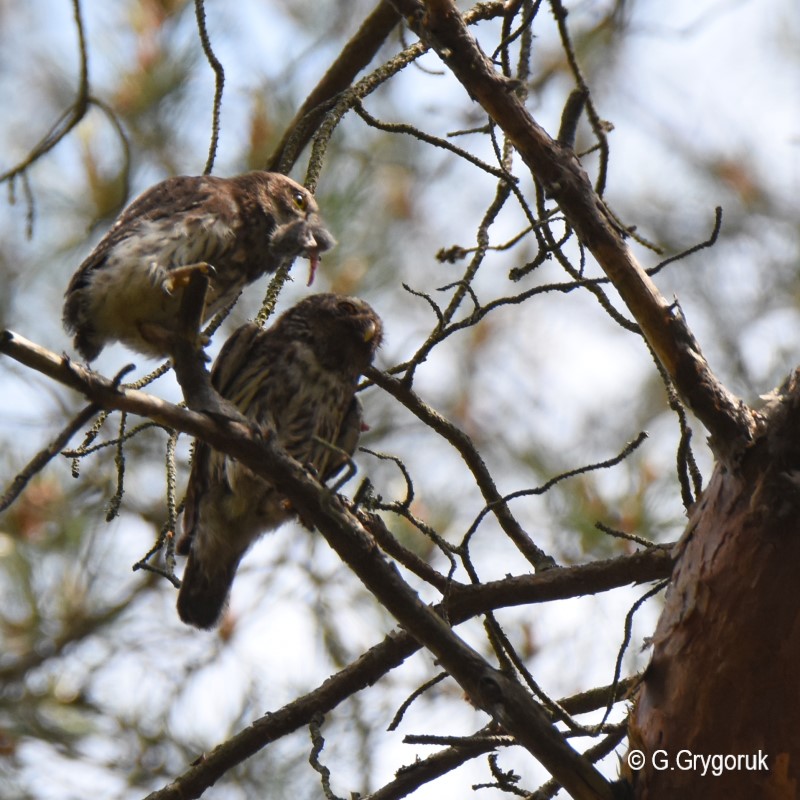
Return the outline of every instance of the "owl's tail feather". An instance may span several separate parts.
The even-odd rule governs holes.
[[[184,623],[203,629],[211,629],[216,625],[223,611],[238,565],[238,559],[229,562],[219,561],[211,565],[201,565],[194,553],[190,552],[186,565],[177,601],[178,614]]]

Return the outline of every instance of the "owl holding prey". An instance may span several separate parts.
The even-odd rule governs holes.
[[[145,355],[163,357],[172,355],[182,291],[197,270],[207,274],[208,290],[200,321],[205,321],[234,300],[246,285],[302,255],[311,261],[309,285],[321,255],[336,243],[320,218],[317,204],[310,192],[283,174],[257,171],[230,178],[178,176],[167,179],[147,190],[127,207],[74,275],[66,291],[63,318],[65,328],[74,335],[74,346],[87,361],[95,360],[105,345],[116,340]]]
[[[274,435],[288,454],[315,472],[322,483],[342,469],[355,448],[362,428],[360,404],[355,394],[360,375],[370,365],[382,339],[382,322],[369,305],[359,299],[332,294],[315,294],[304,299],[280,316],[267,331],[252,323],[242,326],[227,340],[210,374],[213,387],[265,435]],[[290,507],[276,488],[241,464],[197,440],[186,495],[182,535],[177,544],[177,552],[188,557],[177,604],[180,619],[199,628],[211,628],[218,622],[240,560],[260,534],[275,528],[294,515]]]

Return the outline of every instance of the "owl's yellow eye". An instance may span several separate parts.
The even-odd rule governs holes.
[[[293,192],[293,200],[297,208],[301,210],[305,211],[307,206],[307,199],[305,195],[298,191]]]

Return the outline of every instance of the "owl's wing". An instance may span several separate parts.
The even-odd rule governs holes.
[[[261,337],[269,338],[268,333],[252,322],[238,329],[229,337],[216,360],[211,373],[212,386],[224,397],[233,402],[246,417],[252,413],[252,399],[265,370],[265,365],[261,353],[268,354],[273,348],[268,346],[255,351],[254,341]],[[175,548],[180,555],[188,555],[197,526],[202,499],[210,495],[212,486],[227,482],[226,457],[216,451],[204,442],[196,439],[185,500],[183,523],[183,533]]]
[[[236,221],[237,207],[224,183],[211,176],[175,176],[159,183],[147,190],[133,201],[120,215],[110,229],[80,266],[72,278],[67,290],[67,296],[84,287],[91,272],[103,267],[110,252],[131,236],[138,234],[147,226],[156,231],[163,228],[163,241],[196,233],[203,219],[215,220],[230,225]]]
[[[200,440],[196,440],[192,457],[191,470],[185,498],[182,525],[182,533],[176,544],[176,552],[180,555],[189,555],[200,515],[200,506],[201,500],[208,492],[211,475],[210,459],[212,452],[210,446]]]
[[[357,446],[362,431],[363,417],[362,405],[358,397],[354,396],[345,414],[338,431],[338,436],[335,442],[335,446],[349,457],[353,455]],[[322,481],[326,483],[343,469],[349,461],[339,454],[332,452],[322,474]]]
[[[229,337],[216,360],[211,373],[211,382],[219,394],[234,403],[239,410],[255,424],[262,427],[272,420],[272,410],[283,398],[290,377],[283,375],[288,343],[280,336],[276,336],[273,331],[261,329],[256,323],[251,322],[240,327]]]

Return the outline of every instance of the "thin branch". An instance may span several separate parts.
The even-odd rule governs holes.
[[[430,689],[448,677],[448,673],[444,672],[440,672],[431,679],[427,681],[417,688],[412,693],[402,704],[394,716],[386,731],[392,731],[396,730],[406,712],[417,698],[421,696]]]
[[[458,428],[425,403],[402,382],[374,368],[370,368],[366,373],[367,377],[398,400],[423,422],[446,439],[459,453],[472,473],[485,500],[495,515],[501,527],[522,553],[537,570],[546,569],[553,566],[555,562],[533,542],[513,515],[498,490],[485,463],[467,434]]]
[[[0,183],[14,179],[24,173],[33,163],[59,143],[84,117],[91,101],[89,92],[88,57],[80,0],[72,0],[73,12],[78,39],[78,47],[80,60],[78,89],[76,98],[71,107],[60,116],[45,135],[33,148],[23,160],[9,170],[0,174]]]
[[[647,438],[647,433],[642,431],[632,441],[628,442],[619,454],[603,461],[575,468],[553,477],[540,486],[529,489],[520,490],[507,494],[494,503],[487,504],[470,526],[465,536],[465,540],[472,536],[486,514],[493,510],[493,506],[498,502],[507,503],[512,500],[529,496],[540,496],[562,481],[593,471],[597,471],[610,468],[619,464],[636,450]]]
[[[633,690],[638,686],[642,679],[642,674],[635,674],[611,684],[575,694],[560,700],[559,704],[573,715],[589,713],[607,705],[609,701],[616,703],[625,700]]]
[[[472,742],[490,743],[493,747],[515,745],[513,737],[487,732],[494,726],[488,726],[482,730],[470,736],[453,736],[429,734],[409,734],[404,737],[403,744],[442,745],[455,746],[467,745]]]
[[[406,486],[406,493],[404,499],[395,504],[405,509],[409,509],[414,499],[415,494],[413,482],[410,474],[406,466],[400,458],[388,454],[380,453],[365,447],[361,447],[360,450],[383,461],[390,461],[395,464],[402,475]]]
[[[595,190],[599,196],[603,194],[606,182],[609,156],[609,148],[606,133],[606,126],[600,118],[594,106],[590,90],[580,67],[566,22],[567,12],[560,0],[550,0],[551,7],[556,20],[565,54],[583,99],[582,105],[586,107],[586,112],[597,140],[597,145],[600,152],[599,167]],[[572,143],[565,143],[567,147],[572,148]]]
[[[621,675],[623,658],[631,639],[633,618],[638,609],[649,599],[664,590],[668,586],[669,581],[662,581],[650,589],[632,605],[625,617],[623,641],[619,649],[617,656],[612,683],[612,690],[605,713],[598,727],[598,730],[604,724],[610,714],[614,701],[614,696],[616,692],[616,687]]]
[[[723,215],[721,206],[715,207],[714,224],[711,233],[707,239],[680,252],[663,260],[653,267],[647,270],[648,275],[653,276],[670,264],[683,259],[697,252],[715,246],[721,231]]]
[[[100,451],[109,447],[115,447],[133,438],[143,431],[148,429],[161,427],[148,420],[143,422],[131,429],[127,430],[120,436],[105,440],[97,444],[90,444],[85,440],[83,444],[77,448],[62,451],[62,455],[68,458],[75,459],[83,458]],[[96,431],[94,424],[89,432],[87,438],[95,439],[94,434],[100,430]]]
[[[321,731],[322,724],[324,723],[324,715],[315,713],[309,723],[309,729],[312,742],[312,751],[309,756],[309,762],[313,769],[319,774],[324,797],[328,800],[343,800],[333,793],[330,783],[330,769],[319,761],[319,756],[325,746],[325,741]]]
[[[558,142],[566,147],[574,148],[579,121],[585,107],[587,98],[587,94],[585,90],[581,89],[576,89],[571,92],[563,109],[557,138]]]
[[[353,109],[369,126],[385,132],[406,134],[435,147],[449,151],[484,171],[505,182],[516,183],[517,179],[510,173],[485,162],[470,152],[452,144],[446,140],[426,133],[412,125],[400,123],[386,123],[379,120],[367,112],[360,100],[354,104]]]
[[[498,745],[494,737],[476,735],[472,737],[465,737],[465,741],[403,767],[397,771],[395,779],[368,796],[363,800],[396,800],[411,794],[423,785],[432,781],[460,767],[466,762],[495,749]]]
[[[473,784],[471,788],[475,791],[479,789],[490,788],[496,788],[507,794],[511,794],[520,797],[524,797],[526,793],[516,785],[520,781],[520,777],[511,769],[505,772],[499,767],[499,753],[495,752],[489,755],[487,760],[491,774],[495,781],[494,783],[485,783]]]
[[[93,404],[89,404],[81,410],[49,444],[37,453],[34,457],[15,477],[0,499],[0,512],[6,510],[17,498],[25,488],[31,479],[43,469],[58,453],[62,451],[72,437],[87,424],[90,419],[98,413],[99,407]]]
[[[206,23],[205,0],[195,0],[195,10],[198,29],[203,51],[215,75],[215,89],[212,113],[212,128],[208,155],[203,174],[210,174],[213,169],[219,142],[221,104],[223,95],[225,76],[223,66],[215,54],[211,45]]]
[[[296,157],[310,140],[325,114],[327,104],[337,95],[349,87],[358,73],[368,65],[400,19],[398,13],[387,0],[380,0],[375,8],[364,21],[358,30],[342,49],[339,55],[304,102],[287,128],[284,136],[269,159],[267,169],[288,172]],[[290,140],[292,140],[291,159],[284,160]]]
[[[118,514],[121,505],[124,492],[125,458],[124,442],[126,437],[127,414],[124,411],[120,416],[119,433],[117,440],[115,456],[115,465],[117,476],[117,488],[108,505],[106,516],[106,522],[112,521]]]
[[[594,256],[619,293],[684,400],[711,434],[711,444],[721,461],[734,466],[755,435],[756,421],[750,409],[722,385],[711,370],[676,304],[668,303],[633,255],[617,225],[594,190],[585,171],[574,154],[560,145],[538,125],[505,77],[497,73],[470,33],[452,0],[430,0],[424,5],[418,0],[393,0],[394,5],[424,42],[435,50],[470,94],[508,136],[535,178],[547,194],[558,203],[582,243]]]
[[[477,247],[460,280],[455,284],[456,290],[447,307],[441,314],[440,321],[429,336],[420,346],[410,360],[408,370],[404,379],[404,384],[410,387],[417,366],[425,361],[432,350],[445,336],[445,327],[453,318],[460,306],[483,261],[490,244],[489,237],[489,229],[516,187],[514,181],[499,180],[494,197],[482,219],[477,232]],[[499,160],[503,164],[502,155]]]
[[[653,542],[640,536],[611,528],[598,520],[594,526],[596,529],[609,536],[633,542],[647,548],[655,546]]]

